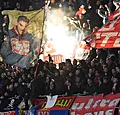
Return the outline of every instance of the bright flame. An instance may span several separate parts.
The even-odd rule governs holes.
[[[76,43],[75,36],[69,36],[69,34],[68,27],[63,25],[59,25],[49,24],[47,30],[47,34],[48,42],[52,42],[54,44],[56,51],[57,54],[61,54],[65,56],[66,58],[70,58],[73,54],[74,50],[74,47]]]

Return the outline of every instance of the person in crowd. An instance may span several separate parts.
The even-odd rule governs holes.
[[[52,96],[57,95],[57,91],[54,79],[51,79],[48,89],[46,92],[46,95]]]
[[[119,92],[120,92],[120,85],[119,81],[118,76],[114,76],[116,77],[112,78],[112,84],[113,82],[112,89],[112,93],[115,94]]]
[[[71,79],[67,79],[64,84],[64,94],[69,96],[75,94],[79,92],[77,86],[73,83]]]
[[[112,88],[111,79],[110,81],[108,77],[104,77],[103,80],[102,88],[101,89],[103,94],[106,95],[112,92]]]
[[[93,80],[89,78],[87,80],[87,85],[85,91],[83,93],[86,95],[94,95],[95,91],[96,91],[96,87]]]

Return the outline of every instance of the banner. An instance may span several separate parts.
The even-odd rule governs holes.
[[[40,107],[41,109],[44,108],[47,102],[47,98],[42,98],[44,99],[34,99],[34,104],[36,105],[40,104]]]
[[[50,115],[50,110],[39,110],[39,115]]]
[[[45,108],[50,108],[54,106],[56,102],[58,95],[54,95],[56,96],[47,96],[47,104],[46,102]]]
[[[69,111],[68,113],[69,110],[51,110],[50,113],[50,115],[68,115]]]
[[[12,111],[16,111],[15,110],[20,103],[21,103],[22,99],[21,98],[13,97],[11,98],[3,98],[5,99],[1,100],[0,107],[0,112]]]
[[[44,13],[44,9],[40,9],[40,10],[25,12],[20,11],[16,10],[6,10],[2,11],[3,16],[4,15],[8,15],[9,19],[9,28],[6,39],[3,43],[1,49],[0,48],[0,53],[4,61],[9,64],[21,67],[22,68],[28,68],[35,65],[37,63],[36,60],[38,57],[40,53],[41,43],[43,36]],[[24,29],[26,29],[21,35],[18,31],[18,25],[17,18],[20,16],[25,16],[30,20],[29,25]]]
[[[92,96],[82,96],[76,97],[76,98],[70,110],[70,114],[73,115],[113,115],[114,109],[119,102],[120,100],[120,94],[108,94],[110,95],[102,96],[104,95]]]
[[[46,98],[42,99],[34,99],[34,101],[35,105],[40,104],[41,106],[41,110],[68,110],[71,106],[75,98],[75,96],[69,96],[67,97],[58,97],[56,101],[56,102],[53,107],[49,108],[45,108],[47,101],[47,99]]]
[[[118,16],[120,16],[120,6],[116,11],[112,12],[108,18],[108,21],[113,20]]]
[[[107,24],[97,31],[92,33],[91,35],[86,38],[86,41],[89,41],[90,46],[94,48],[120,48],[120,28],[119,30],[120,26],[120,11],[119,14],[115,15],[115,14],[111,17],[113,18],[109,20]]]
[[[7,112],[0,112],[0,115],[14,115],[16,113],[14,111],[11,111]]]

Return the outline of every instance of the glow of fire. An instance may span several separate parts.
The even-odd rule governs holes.
[[[47,26],[47,35],[48,41],[51,40],[55,47],[56,51],[57,54],[61,54],[65,56],[66,58],[70,58],[73,54],[74,50],[74,48],[76,44],[75,36],[71,36],[69,35],[69,31],[67,26],[61,24],[60,26],[60,24],[58,25],[52,24],[54,23],[49,23]]]

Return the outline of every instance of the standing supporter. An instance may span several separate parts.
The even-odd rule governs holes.
[[[69,79],[65,81],[64,87],[65,95],[66,95],[70,96],[79,92],[77,86],[70,80],[72,79]]]
[[[64,93],[64,88],[63,86],[64,82],[64,78],[63,80],[62,76],[60,76],[60,73],[58,69],[57,71],[56,69],[54,77],[56,89],[58,95],[60,95]]]
[[[92,79],[88,78],[87,81],[87,85],[85,91],[83,93],[86,95],[94,95],[95,91],[96,91],[96,87]]]
[[[112,86],[112,92],[113,94],[120,93],[120,84],[117,76],[115,76],[112,80],[113,85]]]
[[[46,95],[50,95],[51,96],[57,95],[57,91],[54,79],[51,79],[48,89],[46,92]]]
[[[104,77],[103,80],[102,88],[101,89],[103,94],[106,94],[104,95],[111,93],[112,91],[112,87],[111,82],[108,77]]]
[[[78,76],[76,76],[75,79],[75,85],[78,92],[75,93],[78,93],[83,94],[84,89],[85,90],[86,85],[85,81],[86,83],[85,79],[82,79]]]

